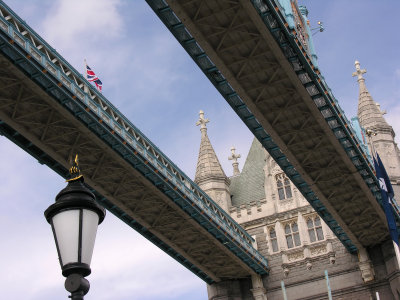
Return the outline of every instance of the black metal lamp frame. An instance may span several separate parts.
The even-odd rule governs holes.
[[[105,210],[96,203],[94,194],[89,190],[85,183],[78,166],[77,157],[75,159],[76,166],[71,167],[70,172],[72,176],[77,175],[73,178],[68,180],[68,184],[56,197],[56,202],[48,207],[44,213],[46,219],[51,225],[55,241],[63,276],[67,277],[65,283],[65,287],[67,291],[71,292],[70,298],[76,300],[81,300],[86,293],[89,291],[90,285],[88,280],[84,278],[90,274],[91,270],[89,265],[82,262],[82,236],[83,210],[86,209],[97,213],[99,218],[98,225],[105,219]],[[69,210],[79,210],[79,230],[78,253],[78,262],[63,264],[56,233],[53,222],[53,217],[60,213]]]

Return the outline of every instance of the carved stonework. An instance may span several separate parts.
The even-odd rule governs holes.
[[[292,207],[294,202],[294,198],[292,197],[293,198],[278,200],[278,203],[282,210],[286,211],[291,209]]]
[[[251,289],[253,296],[255,300],[267,300],[266,291],[266,289],[264,288],[256,288],[254,289],[255,288]]]
[[[368,282],[374,280],[375,273],[367,252],[364,248],[360,248],[358,253],[359,265],[362,277],[364,281],[364,282]]]
[[[302,266],[310,271],[313,267],[313,263],[322,259],[327,263],[333,264],[336,262],[336,258],[335,251],[333,251],[332,242],[324,240],[319,242],[314,245],[303,245],[294,249],[286,250],[282,250],[282,270],[286,278],[292,268],[299,268],[297,267]]]
[[[372,265],[370,261],[366,261],[364,262],[359,262],[359,266],[363,280],[365,281],[363,282],[368,282],[374,280],[374,271]]]
[[[282,269],[285,277],[287,277],[289,274],[290,270],[288,265],[286,264],[282,264]]]
[[[252,275],[252,287],[251,291],[255,300],[267,300],[266,291],[266,289],[264,288],[261,276],[257,275]]]
[[[310,248],[310,250],[311,256],[315,256],[327,253],[327,246],[325,245],[321,245],[314,247]]]
[[[306,264],[307,270],[311,270],[312,268],[312,263],[309,259]]]
[[[287,254],[288,261],[291,262],[297,261],[303,259],[304,257],[304,253],[302,248],[301,250],[293,253]]]
[[[219,206],[222,206],[223,204],[222,195],[224,194],[221,192],[216,192],[215,195],[215,200]]]

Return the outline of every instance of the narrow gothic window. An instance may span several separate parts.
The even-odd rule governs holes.
[[[287,199],[292,197],[291,185],[290,182],[285,173],[281,173],[276,175],[276,180],[278,192],[279,200]]]
[[[314,242],[318,240],[323,240],[324,238],[321,221],[319,217],[317,216],[314,218],[309,218],[307,221],[308,233],[309,231],[310,242]]]
[[[288,248],[292,248],[296,246],[300,246],[301,242],[300,243],[300,238],[298,228],[298,226],[296,222],[292,222],[294,223],[286,224],[285,227],[285,234]]]
[[[270,241],[272,249],[273,252],[277,252],[278,250],[278,246],[276,233],[274,229],[271,229],[269,232],[270,237]]]

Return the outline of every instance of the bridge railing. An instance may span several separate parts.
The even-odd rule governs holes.
[[[284,12],[278,1],[274,0],[252,0],[253,4],[259,13],[267,27],[272,31],[275,38],[287,58],[291,63],[294,70],[326,121],[369,188],[374,195],[378,202],[382,205],[382,201],[378,181],[375,175],[375,171],[373,166],[367,155],[362,148],[362,144],[358,139],[356,134],[345,114],[319,70],[317,66],[313,65],[313,61],[304,47],[302,41],[298,37],[298,32],[294,29],[289,28]],[[399,212],[396,208],[397,204],[392,203],[393,211],[397,219],[400,220],[400,216]],[[278,28],[281,30],[272,30]]]
[[[8,37],[8,42],[24,50],[28,59],[34,59],[42,68],[42,72],[54,76],[58,81],[58,86],[66,88],[73,94],[73,98],[78,100],[99,117],[99,122],[108,126],[124,141],[124,145],[128,144],[136,155],[140,155],[145,163],[150,165],[167,179],[170,184],[174,185],[174,190],[179,191],[183,198],[188,199],[193,203],[221,229],[235,240],[249,254],[254,257],[266,268],[267,263],[264,257],[252,246],[254,239],[204,192],[163,153],[100,93],[53,48],[32,29],[2,1],[0,0],[0,28]]]
[[[350,252],[355,253],[357,249],[345,232],[323,205],[314,192],[290,162],[258,120],[221,72],[185,26],[165,0],[146,0],[149,5],[195,62],[250,130],[263,146],[270,154],[299,190]],[[278,34],[278,39],[284,38],[278,30],[279,24],[275,17],[272,16],[270,10],[263,0],[254,0],[253,4],[258,8],[260,13],[266,14],[273,27],[272,31]],[[297,70],[302,70],[302,66],[299,60],[291,62]],[[314,97],[316,102],[320,104],[321,107],[325,105],[325,100],[321,97]],[[307,80],[309,77],[304,70],[301,75],[301,80]],[[336,133],[344,136],[343,130]],[[294,53],[292,49],[288,49],[289,53]],[[309,87],[314,90],[317,91],[317,87]],[[273,9],[279,11],[278,6]],[[330,110],[329,115],[334,115]]]
[[[375,197],[381,204],[381,197],[376,177],[372,166],[361,149],[361,145],[348,120],[317,67],[313,65],[311,60],[300,40],[296,37],[297,33],[290,30],[288,22],[284,17],[278,2],[271,0],[252,0],[253,5],[266,25],[266,29],[271,32],[302,83],[329,126]],[[165,0],[145,0],[195,62],[242,120],[300,191],[312,206],[319,214],[348,250],[353,253],[358,250],[341,227],[327,210],[308,184],[304,180],[270,136],[218,68],[199,44]]]

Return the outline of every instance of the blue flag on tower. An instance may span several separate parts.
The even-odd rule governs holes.
[[[388,176],[381,160],[378,153],[376,153],[376,157],[374,157],[374,163],[377,179],[378,177],[381,192],[384,210],[388,224],[389,229],[391,238],[392,238],[396,254],[397,259],[400,266],[399,238],[399,234],[397,230],[396,222],[392,211],[391,204],[393,200],[394,196],[394,192]]]
[[[86,63],[86,61],[85,60],[86,70],[86,77],[89,82],[94,82],[96,86],[97,90],[102,91],[102,83],[100,79],[97,76]]]

